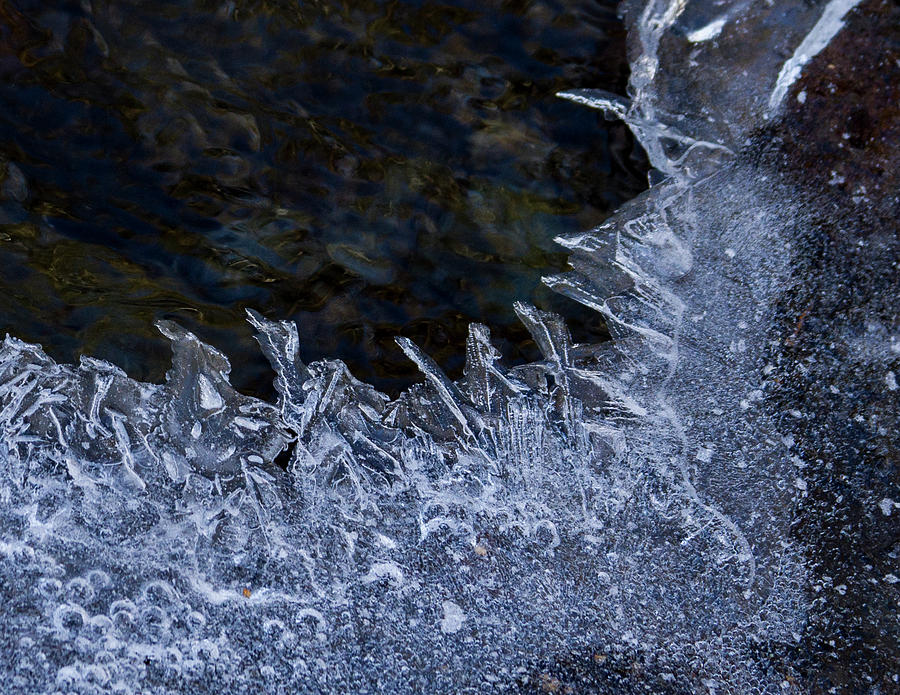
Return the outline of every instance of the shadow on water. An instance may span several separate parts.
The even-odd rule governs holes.
[[[169,364],[169,348],[152,326],[158,318],[174,319],[225,351],[236,365],[235,382],[243,390],[268,397],[271,377],[243,319],[244,307],[299,322],[304,359],[339,356],[359,377],[393,393],[417,377],[392,340],[398,333],[413,339],[455,377],[461,368],[467,324],[476,320],[489,324],[508,361],[536,358],[535,348],[517,322],[510,304],[521,298],[568,316],[577,340],[596,341],[606,336],[600,319],[540,286],[539,276],[565,267],[565,255],[552,238],[592,227],[646,185],[646,162],[625,127],[552,96],[562,88],[593,87],[624,93],[627,76],[623,29],[612,2],[449,0],[445,2],[138,2],[77,2],[0,2],[0,268],[0,329],[42,344],[53,357],[70,362],[83,353],[110,360],[141,380],[161,380]]]

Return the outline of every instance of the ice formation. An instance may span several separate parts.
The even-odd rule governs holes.
[[[779,359],[782,300],[795,284],[797,241],[815,215],[789,180],[742,153],[767,112],[774,117],[796,49],[848,4],[654,1],[625,4],[633,63],[630,99],[583,90],[562,95],[627,120],[663,178],[598,229],[559,242],[571,251],[572,271],[545,282],[605,316],[615,341],[599,346],[575,345],[561,318],[520,303],[515,309],[544,355],[541,362],[506,369],[482,325],[470,327],[464,378],[454,384],[412,341],[398,341],[426,378],[394,401],[353,377],[337,359],[303,364],[295,325],[248,316],[276,375],[277,405],[244,396],[231,387],[226,356],[170,322],[158,327],[172,342],[174,362],[163,385],[136,383],[113,365],[86,358],[77,366],[58,365],[38,347],[7,336],[0,352],[0,549],[3,689],[16,692],[475,692],[529,689],[616,692],[781,692],[793,682],[791,658],[812,610],[806,557],[791,527],[808,489],[792,423],[810,414],[773,401],[785,369]],[[878,368],[898,359],[888,326],[866,333]],[[581,658],[593,667],[570,686],[560,683],[553,670]],[[895,506],[883,490],[875,509]]]

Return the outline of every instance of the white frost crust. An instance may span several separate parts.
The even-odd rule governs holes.
[[[723,15],[702,27],[691,32],[687,36],[688,40],[694,43],[699,43],[711,40],[717,37],[721,32],[729,18]]]
[[[765,352],[772,308],[789,278],[791,250],[784,240],[803,220],[778,193],[729,160],[732,149],[701,132],[683,134],[655,92],[663,42],[694,3],[650,1],[638,21],[631,99],[581,90],[564,95],[627,121],[668,178],[599,228],[565,240],[574,270],[546,283],[606,316],[614,345],[575,346],[561,318],[521,303],[515,309],[543,354],[540,362],[506,370],[485,326],[471,327],[463,379],[454,383],[412,341],[399,341],[426,379],[394,401],[355,379],[336,359],[303,364],[296,325],[249,314],[261,347],[275,369],[279,403],[273,406],[233,391],[226,357],[174,324],[160,324],[176,354],[165,385],[138,384],[105,362],[57,365],[37,347],[8,338],[0,349],[0,566],[29,611],[0,610],[21,655],[40,655],[50,666],[24,682],[85,691],[103,667],[106,680],[137,692],[151,667],[188,692],[220,691],[222,684],[292,690],[353,689],[367,682],[384,691],[483,689],[488,673],[512,679],[525,658],[545,659],[596,648],[650,656],[687,691],[725,680],[739,691],[781,692],[781,679],[756,660],[761,644],[788,644],[805,620],[804,565],[788,534],[793,503],[806,487],[794,468],[790,442],[765,407],[766,373],[753,361]],[[728,32],[747,4],[715,7],[686,40],[702,43]],[[286,446],[292,448],[285,472],[271,463]]]

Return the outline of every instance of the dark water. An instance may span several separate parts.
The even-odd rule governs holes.
[[[247,391],[267,394],[270,376],[244,321],[244,306],[299,322],[304,358],[342,357],[356,375],[392,391],[411,381],[416,372],[392,343],[398,333],[412,338],[454,375],[461,366],[466,326],[473,319],[490,324],[508,361],[534,358],[534,349],[515,319],[510,303],[522,298],[569,315],[577,338],[596,341],[605,334],[599,320],[539,286],[540,275],[566,265],[552,237],[590,227],[644,187],[646,165],[625,128],[552,96],[559,89],[589,85],[623,93],[627,76],[623,31],[611,1],[285,2],[0,2],[0,172],[5,171],[0,204],[0,329],[42,344],[55,358],[70,361],[83,353],[111,360],[139,379],[160,380],[169,364],[169,348],[152,326],[157,318],[173,318],[225,351],[236,364],[235,382]]]

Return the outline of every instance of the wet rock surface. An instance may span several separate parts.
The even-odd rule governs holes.
[[[867,229],[883,236],[896,234],[895,222],[900,204],[898,169],[900,158],[900,62],[900,8],[895,2],[862,2],[848,15],[845,27],[808,66],[791,91],[783,121],[772,135],[784,154],[784,165],[807,181],[813,190],[843,194],[834,204],[840,206],[840,216],[857,217],[874,216],[875,225],[852,225],[855,229],[846,233],[864,235]]]
[[[790,366],[773,394],[777,402],[792,403],[802,413],[793,430],[805,467],[808,495],[799,506],[795,534],[809,546],[812,607],[807,637],[796,657],[804,677],[799,682],[807,692],[892,692],[900,687],[900,625],[895,617],[900,590],[900,510],[896,503],[900,489],[900,414],[896,377],[900,372],[900,266],[900,178],[900,9],[895,2],[864,2],[847,16],[846,27],[812,63],[792,91],[784,123],[776,130],[775,142],[788,172],[804,181],[809,208],[821,211],[814,232],[797,239],[802,251],[796,275],[809,279],[785,297],[785,321],[780,359]]]

